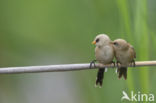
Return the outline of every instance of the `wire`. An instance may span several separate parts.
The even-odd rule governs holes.
[[[100,67],[114,68],[114,65],[113,64],[107,65],[105,65],[97,63],[96,63],[94,68],[94,64],[90,69],[90,63],[85,63],[83,64],[68,64],[54,65],[38,66],[33,66],[17,67],[12,67],[0,68],[0,74],[8,74],[23,73],[31,73],[46,72],[61,72],[68,71],[83,70],[92,69]],[[136,61],[136,66],[134,67],[149,66],[156,66],[156,61],[138,61],[137,63]],[[130,65],[129,67],[131,67]]]

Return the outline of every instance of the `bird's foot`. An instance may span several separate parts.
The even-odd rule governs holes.
[[[94,69],[96,67],[95,64],[96,60],[94,60],[90,62],[90,70],[92,67],[92,63],[94,65]]]
[[[134,67],[136,66],[134,58],[131,62],[131,66]]]
[[[113,64],[114,68],[116,66],[114,61],[112,61],[111,64]]]

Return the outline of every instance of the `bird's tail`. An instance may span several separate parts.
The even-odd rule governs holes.
[[[99,68],[98,72],[97,73],[96,85],[100,84],[98,85],[102,86],[104,76],[105,68]]]
[[[119,79],[123,76],[126,81],[127,77],[127,67],[119,67],[117,71],[118,73],[118,77]]]

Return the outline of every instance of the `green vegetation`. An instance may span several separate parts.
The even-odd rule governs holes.
[[[94,59],[94,47],[91,43],[95,36],[100,33],[105,33],[109,35],[112,40],[119,38],[125,39],[134,46],[137,54],[137,61],[156,60],[156,39],[155,30],[156,23],[155,16],[156,18],[155,7],[156,1],[152,0],[98,0],[37,0],[1,0],[0,5],[0,67],[17,66],[40,65],[74,63],[84,63],[89,62]],[[102,88],[94,88],[97,70],[77,71],[62,73],[14,74],[15,75],[0,75],[0,103],[65,103],[63,102],[72,103],[120,103],[123,89],[129,94],[131,90],[135,92],[141,91],[143,93],[151,93],[156,94],[155,83],[156,78],[155,73],[156,72],[155,67],[143,67],[139,68],[130,68],[128,71],[128,80],[118,79],[114,69],[109,69],[105,76]]]

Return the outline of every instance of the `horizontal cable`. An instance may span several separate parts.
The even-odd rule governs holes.
[[[31,73],[46,72],[59,72],[68,71],[81,70],[85,70],[90,69],[90,63],[85,63],[83,64],[68,64],[54,65],[38,66],[33,66],[17,67],[12,67],[0,68],[0,74],[7,74],[22,73]],[[137,63],[136,61],[136,66],[134,67],[149,66],[156,66],[156,61],[138,61]],[[105,65],[97,63],[95,64],[95,68],[93,64],[91,68],[91,69],[96,68],[103,67],[112,68],[117,67],[112,64],[108,65]],[[131,67],[130,65],[129,67]]]

